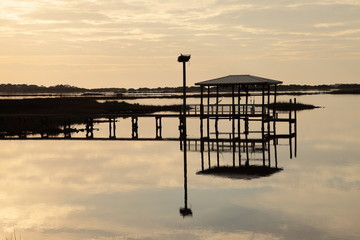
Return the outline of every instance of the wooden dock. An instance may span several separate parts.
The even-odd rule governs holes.
[[[44,139],[51,139],[58,140],[62,139],[85,140],[117,140],[128,141],[132,140],[145,141],[178,141],[184,139],[183,124],[184,119],[182,113],[150,114],[134,114],[129,113],[125,114],[0,114],[0,140],[13,139],[33,140]],[[296,136],[296,111],[285,115],[270,115],[268,108],[264,111],[261,104],[247,105],[219,104],[215,106],[188,105],[186,119],[199,119],[200,123],[200,137],[197,139],[206,139],[210,142],[214,140],[210,135],[215,135],[215,140],[227,141],[231,142],[238,141],[238,138],[246,142],[260,142],[275,135],[279,138],[281,137],[286,138]],[[175,119],[178,123],[179,136],[171,137],[163,137],[163,119]],[[146,128],[154,127],[154,137],[142,137],[138,130],[141,123],[140,119],[153,119],[154,124],[151,126],[147,124]],[[116,131],[122,119],[130,119],[131,123],[131,136],[118,136]],[[263,125],[257,132],[263,135],[255,139],[246,137],[239,138],[242,135],[247,135],[257,131],[250,131],[249,126],[249,122],[259,122]],[[219,122],[230,119],[232,131],[228,134],[229,138],[221,140],[220,135],[226,135],[219,130]],[[108,137],[99,137],[95,135],[96,130],[95,126],[102,123],[108,124]],[[275,128],[277,122],[285,122],[289,124],[289,133],[283,134],[276,134]],[[53,134],[49,131],[49,127],[55,122],[59,128],[57,134]],[[73,135],[80,132],[84,132],[83,136],[75,136]],[[209,133],[211,128],[214,128],[214,134]],[[243,122],[243,128],[239,125]]]

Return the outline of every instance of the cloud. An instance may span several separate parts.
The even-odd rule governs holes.
[[[336,23],[323,23],[315,24],[315,26],[313,27],[318,28],[329,28],[333,27],[344,26],[345,24],[346,23],[338,22]]]
[[[2,225],[2,231],[10,231],[14,229],[35,229],[33,228],[44,229],[51,228],[56,226],[59,219],[64,219],[75,212],[82,211],[85,209],[81,206],[67,205],[59,205],[37,204],[33,204],[35,205],[30,205],[13,208],[4,208],[0,210],[0,214]]]
[[[90,20],[98,22],[106,22],[111,21],[110,17],[104,14],[94,12],[84,11],[65,10],[55,9],[43,9],[27,14],[21,15],[21,17],[23,17],[25,21],[33,20],[48,21],[57,21],[64,22],[62,21],[70,22],[88,20]]]
[[[360,33],[360,28],[356,29],[348,29],[340,31],[333,32],[329,33],[325,33],[322,35],[328,36],[335,37],[351,35],[357,35],[355,34]]]
[[[358,59],[358,47],[360,6],[353,1],[298,1],[297,6],[286,4],[280,0],[268,2],[258,0],[252,1],[167,1],[120,1],[116,0],[70,1],[57,0],[47,1],[25,1],[16,0],[1,2],[0,20],[1,24],[0,40],[3,56],[42,56],[110,56],[115,58],[119,56],[172,56],[182,51],[191,52],[199,57],[214,56],[230,61],[227,71],[238,71],[238,65],[226,57],[250,60],[252,65],[262,59],[269,64],[273,61],[303,61],[311,59],[321,61],[329,59]],[[66,79],[81,78],[83,83],[88,78],[94,78],[94,75],[74,76],[66,64],[59,63],[57,73],[61,71]],[[7,81],[17,81],[25,76],[25,72],[15,71],[13,66],[7,70]],[[108,73],[109,79],[116,76],[131,77],[131,71],[118,70],[117,75],[113,75],[113,68],[103,67],[102,72]],[[39,73],[28,74],[25,81],[40,80]],[[14,66],[25,65],[19,57]],[[132,78],[138,78],[141,71],[133,72]],[[149,74],[153,77],[152,82],[156,81],[155,77],[163,74]],[[211,68],[214,76],[219,69]],[[76,64],[84,66],[87,62],[79,62]],[[144,63],[139,61],[139,70]],[[248,71],[253,67],[248,66],[244,71]],[[164,80],[172,77],[163,75]],[[46,66],[47,62],[38,62]],[[200,72],[209,72],[202,68]],[[52,80],[59,77],[52,75]],[[329,78],[321,76],[324,80]],[[354,69],[351,73],[355,76]]]

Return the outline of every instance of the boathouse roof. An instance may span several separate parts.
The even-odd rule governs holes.
[[[195,83],[195,85],[215,86],[220,85],[275,85],[283,83],[280,81],[265,78],[249,75],[229,75],[227,76],[213,79]]]

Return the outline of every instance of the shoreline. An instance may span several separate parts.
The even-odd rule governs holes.
[[[99,100],[125,100],[148,99],[182,99],[182,93],[177,92],[145,92],[127,93],[105,92],[100,93],[100,92],[93,93],[87,92],[61,93],[12,93],[0,92],[0,100],[6,100],[10,98],[15,98],[13,99],[21,98],[25,99],[40,98],[89,98]],[[338,90],[324,91],[316,91],[310,90],[306,91],[278,91],[277,94],[279,96],[292,96],[315,95],[360,95],[360,89],[349,89],[345,90],[339,89]],[[196,92],[191,91],[187,93],[187,98],[199,98],[202,96]],[[222,92],[219,94],[223,97],[231,96],[231,93],[227,92]],[[210,94],[210,97],[214,97],[217,95],[215,94]]]
[[[100,97],[59,97],[57,98],[40,98],[18,99],[0,99],[0,114],[70,114],[145,114],[159,112],[175,112],[180,113],[181,109],[181,105],[147,105],[135,103],[127,103],[124,98],[116,98],[112,97],[108,98]],[[309,104],[299,103],[290,104],[287,102],[277,102],[276,105],[270,103],[269,108],[275,108],[280,111],[285,111],[304,110],[318,108],[320,107]],[[99,102],[98,100],[101,100],[105,102]]]

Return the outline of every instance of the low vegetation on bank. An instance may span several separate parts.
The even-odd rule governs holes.
[[[64,130],[65,125],[84,123],[94,120],[90,115],[95,114],[144,114],[162,111],[179,112],[181,108],[181,105],[158,106],[132,104],[121,101],[109,101],[100,103],[94,98],[41,98],[13,100],[0,100],[0,114],[5,114],[0,117],[0,137],[11,136],[16,136],[36,134],[57,135],[65,132],[79,131],[76,129],[70,129]]]
[[[122,101],[117,101],[113,100],[100,102],[97,97],[74,97],[68,98],[36,98],[32,99],[0,100],[0,127],[0,137],[11,136],[21,136],[23,134],[38,134],[55,135],[63,133],[67,131],[77,131],[77,129],[69,129],[65,130],[64,126],[72,124],[83,123],[87,123],[94,118],[93,114],[97,115],[106,114],[148,114],[163,111],[180,113],[181,105],[172,105],[160,106],[150,105],[132,104]],[[270,108],[275,108],[279,111],[283,111],[311,109],[316,108],[316,106],[301,103],[293,104],[286,102],[279,102],[275,105],[271,103]]]
[[[74,97],[72,98],[43,98],[8,100],[0,100],[0,114],[138,114],[151,113],[163,111],[174,112],[180,112],[181,108],[181,105],[167,105],[163,106],[151,105],[132,104],[122,101],[116,101],[114,100],[102,102],[98,102],[96,98],[80,98]],[[310,104],[282,102],[277,102],[276,105],[270,103],[269,108],[282,111],[314,109],[319,107]]]
[[[274,104],[273,103],[269,105],[269,108],[274,109],[275,109],[278,111],[293,111],[308,110],[317,108],[321,108],[319,106],[315,106],[310,104],[299,103],[281,102],[276,102],[278,103]]]
[[[352,94],[350,95],[360,94],[360,88],[357,88],[353,89],[346,89],[334,90],[328,93],[331,94]]]
[[[0,114],[115,114],[124,113],[122,114],[151,113],[161,111],[166,111],[179,112],[182,106],[178,105],[154,106],[150,105],[132,104],[121,101],[108,101],[101,103],[96,100],[96,98],[73,98],[37,98],[31,99],[9,100],[0,100]]]

